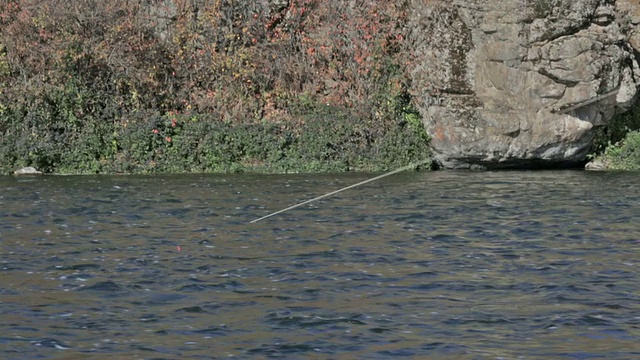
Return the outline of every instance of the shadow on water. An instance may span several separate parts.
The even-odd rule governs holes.
[[[640,322],[638,254],[640,247],[640,192],[636,174],[571,171],[519,172],[455,172],[402,173],[315,202],[254,224],[247,223],[258,217],[368,178],[367,174],[271,176],[136,176],[0,178],[0,357],[9,359],[80,358],[208,359],[233,356],[244,358],[388,359],[393,358],[481,359],[506,358],[639,358]]]

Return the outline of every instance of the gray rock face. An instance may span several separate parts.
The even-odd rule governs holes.
[[[628,12],[617,9],[613,0],[412,0],[411,39],[416,61],[412,71],[413,90],[426,127],[431,136],[435,160],[445,168],[499,168],[572,166],[583,165],[595,134],[595,127],[606,125],[615,112],[628,108],[635,100],[640,78],[640,68],[628,39],[631,27]]]
[[[596,159],[589,162],[585,165],[585,170],[599,171],[608,170],[609,168],[609,163],[603,160],[597,159]]]

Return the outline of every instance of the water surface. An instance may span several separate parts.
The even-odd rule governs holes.
[[[0,359],[215,359],[222,358],[357,359],[435,358],[440,359],[640,359],[640,188],[637,173],[549,172],[452,172],[401,173],[253,224],[247,223],[268,213],[363,180],[372,175],[223,176],[219,175],[155,176],[0,177]]]

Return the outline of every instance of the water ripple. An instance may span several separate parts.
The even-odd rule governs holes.
[[[10,359],[110,357],[118,358],[203,359],[229,357],[250,358],[320,358],[343,359],[437,358],[441,359],[592,358],[639,358],[640,301],[639,297],[640,195],[636,174],[569,172],[442,172],[394,176],[251,225],[250,220],[326,192],[364,180],[363,174],[302,176],[195,176],[42,177],[27,181],[1,177],[0,247],[0,357]]]

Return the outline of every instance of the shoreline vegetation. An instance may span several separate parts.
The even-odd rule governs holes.
[[[413,100],[409,70],[414,59],[407,41],[409,1],[273,0],[246,2],[223,0],[111,0],[8,0],[0,4],[0,175],[29,165],[45,173],[64,174],[274,172],[278,173],[365,171],[387,171],[430,158],[428,138]],[[636,150],[620,150],[602,145],[598,148],[607,157],[627,156],[627,164],[640,164],[639,155],[626,156],[640,148],[640,140],[629,140],[615,139]],[[619,127],[628,130],[640,115],[638,107],[631,115],[625,115]],[[612,143],[611,131],[602,131],[600,144]]]
[[[0,135],[0,172],[5,174],[29,165],[45,173],[74,174],[116,173],[307,172],[384,171],[429,158],[428,138],[416,110],[412,107],[405,61],[409,58],[403,45],[407,2],[366,1],[362,2],[305,0],[248,2],[199,0],[148,1],[140,0],[87,1],[75,0],[17,0],[0,3]]]
[[[634,105],[628,112],[616,115],[607,127],[602,129],[597,136],[595,141],[593,154],[591,157],[594,162],[598,162],[605,170],[640,170],[640,101],[636,101]]]

